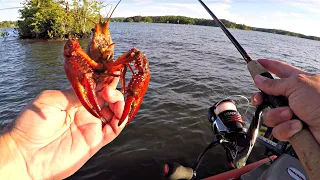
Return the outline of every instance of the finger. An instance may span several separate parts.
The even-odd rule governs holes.
[[[113,76],[111,75],[109,76],[105,79],[103,84],[101,83],[97,86],[99,87],[103,86],[102,87],[106,86],[112,88],[112,89],[116,89],[117,86],[119,82],[120,76],[120,71],[117,71],[112,74],[116,75],[118,76]]]
[[[259,92],[255,93],[251,96],[251,103],[253,106],[257,106],[263,103],[263,97],[261,93]]]
[[[113,112],[115,116],[119,119],[121,118],[123,113],[125,102],[123,101],[119,101],[113,104]]]
[[[280,61],[264,59],[258,59],[257,61],[268,71],[276,75],[281,78],[287,78],[294,75],[301,74],[308,74],[300,69]]]
[[[112,119],[114,115],[114,114],[108,106],[103,108],[102,107],[101,113],[104,118],[107,122],[110,122]]]
[[[121,124],[123,125],[118,126],[119,120],[118,118],[114,117],[113,118],[110,123],[104,126],[103,131],[104,136],[103,137],[103,145],[105,145],[109,143],[115,139],[118,136],[125,126],[127,122],[128,118],[125,119],[124,123]]]
[[[302,125],[301,121],[297,120],[290,120],[285,122],[284,122],[280,124],[273,128],[273,129],[272,133],[274,137],[281,141],[288,141],[292,136],[302,130]]]
[[[113,78],[109,84],[108,86],[113,89],[117,89],[116,88],[119,82],[120,76],[120,71],[117,71],[112,74],[119,75],[118,77],[113,77]]]
[[[119,82],[120,76],[119,78],[120,74],[120,71],[117,71],[113,73],[113,75],[106,75],[102,80],[101,78],[100,83],[97,84],[96,89],[98,92],[102,90],[105,87],[109,87],[113,89],[117,89],[116,88]],[[114,74],[116,76],[113,76]]]
[[[102,107],[104,106],[106,102],[104,98],[99,95],[97,95],[97,101],[99,106]]]
[[[117,77],[113,77],[112,81],[109,83],[108,87],[109,87],[113,89],[117,89],[116,88],[119,82],[119,79],[121,78]]]
[[[103,108],[102,110],[102,114],[105,119],[109,122],[113,116],[116,116],[119,120],[122,116],[124,108],[124,104],[126,104],[122,101],[118,101],[118,102],[111,104],[109,104],[109,106]]]
[[[124,101],[124,98],[122,93],[121,92],[110,87],[106,87],[102,90],[101,95],[108,103],[115,103],[119,101]]]
[[[266,77],[260,75],[256,75],[258,76],[255,76],[254,81],[258,88],[260,89],[267,94],[276,96],[280,96],[280,95],[288,97],[292,93],[293,89],[294,88],[290,88],[295,85],[294,80],[290,79],[291,78],[277,79],[270,79]]]
[[[117,77],[111,77],[112,78],[111,83],[106,86],[102,84],[99,84],[97,87],[97,89],[103,89],[99,92],[98,90],[98,94],[103,97],[106,97],[102,95],[105,94],[111,93],[112,97],[114,94],[113,90],[115,90],[119,81],[119,78]],[[102,106],[104,105],[106,100],[104,99],[106,98],[99,98],[99,95],[98,97],[98,103],[101,107]],[[109,99],[108,97],[107,99]],[[108,89],[105,89],[106,88]]]
[[[282,107],[271,109],[266,112],[263,117],[264,117],[264,124],[270,127],[274,127],[277,126],[277,125],[289,120],[292,119],[293,113],[289,106],[285,106],[283,107]]]
[[[103,82],[97,84],[96,89],[97,93],[98,92],[102,91],[105,87],[109,87],[113,89],[116,89],[117,85],[119,81],[119,77],[107,76],[109,77],[106,77],[103,81]]]

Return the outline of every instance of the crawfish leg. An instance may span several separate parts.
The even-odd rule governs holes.
[[[126,74],[127,66],[125,66],[121,69],[120,73],[121,85],[121,90],[122,94],[125,94],[126,92],[125,76]]]

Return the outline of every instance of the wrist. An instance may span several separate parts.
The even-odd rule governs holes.
[[[1,148],[0,155],[0,179],[31,179],[29,175],[27,170],[26,163],[22,154],[19,150],[17,145],[13,138],[11,137],[9,133],[5,134],[0,136],[0,150]]]

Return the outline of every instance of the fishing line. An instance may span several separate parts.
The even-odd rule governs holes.
[[[245,117],[248,111],[250,106],[250,102],[248,98],[242,95],[231,95],[233,96],[229,96],[225,98],[224,98],[216,103],[219,104],[226,99],[230,99],[235,100],[232,98],[237,97],[239,97],[246,100],[247,102],[248,103],[243,105],[247,107],[244,114]],[[235,101],[237,101],[236,99]]]

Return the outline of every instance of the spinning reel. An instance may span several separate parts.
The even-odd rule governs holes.
[[[196,172],[206,152],[210,149],[218,145],[222,145],[225,149],[226,155],[227,160],[232,167],[236,168],[240,168],[246,165],[247,160],[256,141],[259,130],[259,126],[261,118],[262,111],[267,105],[261,105],[257,107],[252,119],[251,123],[248,129],[245,126],[243,118],[238,111],[236,103],[234,100],[227,98],[229,99],[224,99],[214,104],[208,111],[208,119],[212,127],[214,138],[213,136],[213,140],[198,157],[195,164],[193,168],[188,168],[182,167],[177,163],[169,163],[164,166],[164,175],[170,179],[181,179],[181,175],[185,179],[191,179],[196,177]]]
[[[243,119],[240,113],[238,112],[235,101],[231,99],[225,99],[218,102],[208,109],[208,119],[212,127],[214,138],[212,144],[220,144],[224,147],[226,154],[227,159],[230,165],[235,168],[240,168],[244,166],[249,155],[255,142],[257,136],[258,130],[258,126],[260,122],[260,111],[253,116],[252,122],[249,129],[245,128]]]

